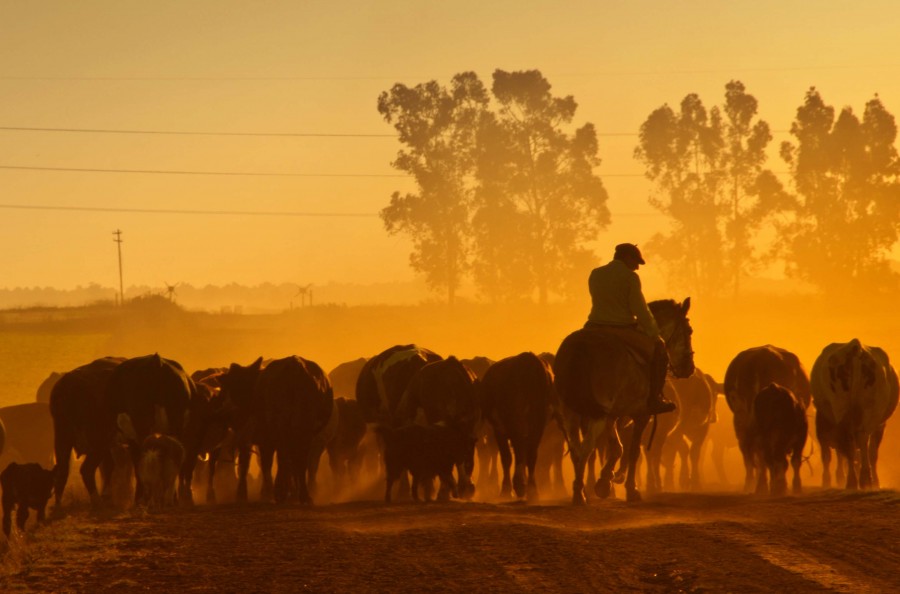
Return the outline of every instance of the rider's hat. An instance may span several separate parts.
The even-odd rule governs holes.
[[[617,245],[615,248],[614,258],[626,257],[627,256],[635,257],[640,265],[644,265],[645,262],[637,245],[629,243],[623,243]]]

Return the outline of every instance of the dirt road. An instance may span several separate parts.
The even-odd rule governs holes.
[[[0,591],[102,592],[106,591],[313,592],[423,591],[466,592],[712,591],[717,592],[900,592],[900,493],[889,491],[859,494],[830,491],[796,497],[765,500],[734,494],[667,494],[639,504],[595,500],[582,509],[563,502],[543,505],[467,503],[385,505],[377,501],[306,507],[259,504],[206,506],[155,514],[133,512],[103,517],[79,508],[50,524],[16,538],[2,556]]]

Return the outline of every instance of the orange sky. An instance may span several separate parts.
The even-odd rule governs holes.
[[[900,6],[895,2],[607,2],[462,1],[451,4],[393,0],[377,2],[84,1],[0,2],[0,127],[79,128],[127,130],[358,134],[391,134],[375,109],[377,95],[396,82],[413,84],[433,78],[445,83],[454,73],[473,69],[489,84],[492,70],[541,69],[558,94],[573,94],[580,105],[575,123],[593,122],[600,133],[635,133],[647,114],[663,103],[677,104],[686,93],[697,92],[708,106],[720,102],[727,80],[742,79],[774,130],[787,130],[808,86],[817,86],[828,104],[861,110],[876,91],[890,112],[900,114]],[[394,177],[257,177],[27,171],[0,168],[0,286],[75,286],[94,282],[113,287],[119,282],[112,230],[124,230],[125,284],[298,282],[302,283],[404,281],[414,277],[407,264],[408,241],[386,235],[377,214],[395,189],[407,189],[406,180]],[[398,144],[392,138],[328,138],[68,133],[0,130],[0,166],[197,171],[389,175]],[[639,177],[616,177],[643,172],[632,156],[636,136],[601,136],[601,173],[610,194],[614,225],[598,239],[599,261],[607,261],[611,245],[626,240],[642,243],[667,224],[647,206],[648,184]],[[353,216],[257,216],[124,213],[20,209],[10,205],[104,208],[313,213]],[[773,159],[770,168],[783,171],[783,163]],[[775,144],[789,137],[776,132]]]

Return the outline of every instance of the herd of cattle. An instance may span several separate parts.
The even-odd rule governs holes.
[[[133,358],[104,357],[48,379],[38,391],[38,402],[0,408],[0,452],[15,450],[24,464],[11,463],[1,475],[5,533],[9,535],[11,509],[18,505],[18,525],[23,527],[30,506],[42,520],[50,496],[61,506],[73,459],[83,458],[79,473],[93,505],[108,505],[113,499],[114,472],[124,467],[136,501],[151,508],[193,503],[192,480],[204,467],[208,502],[216,501],[214,479],[217,463],[236,476],[236,501],[248,501],[248,471],[252,454],[257,454],[262,500],[312,502],[320,458],[326,451],[336,487],[351,485],[367,462],[380,470],[387,502],[395,495],[432,498],[434,478],[439,478],[438,500],[472,497],[476,488],[535,500],[538,488],[561,492],[562,466],[567,444],[569,404],[557,386],[554,354],[525,352],[502,360],[446,358],[417,345],[396,345],[372,357],[344,363],[326,374],[316,362],[296,356],[187,373],[179,363],[156,354]],[[821,447],[824,486],[831,486],[830,459],[836,449],[839,481],[845,472],[847,489],[878,487],[877,454],[886,424],[898,402],[898,378],[884,351],[854,341],[826,346],[808,374],[794,353],[769,345],[746,349],[733,358],[721,384],[692,366],[689,377],[668,380],[665,394],[678,404],[678,411],[655,418],[650,439],[643,440],[648,490],[662,490],[661,466],[667,467],[666,486],[671,485],[675,456],[681,457],[681,487],[699,488],[700,451],[716,415],[716,396],[722,392],[733,415],[734,431],[746,468],[745,490],[785,494],[788,463],[793,467],[793,492],[801,491],[799,471],[808,434],[807,409],[815,405],[815,432]],[[613,469],[636,418],[619,417],[589,448],[588,485],[594,481],[594,459]],[[478,455],[477,485],[472,481]]]

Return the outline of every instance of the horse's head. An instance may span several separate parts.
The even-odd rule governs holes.
[[[662,300],[654,301],[648,304],[660,329],[661,335],[665,342],[669,356],[671,369],[676,377],[683,378],[691,376],[694,370],[693,352],[691,340],[692,330],[687,314],[690,307],[690,298],[686,298],[682,304],[672,300]]]

